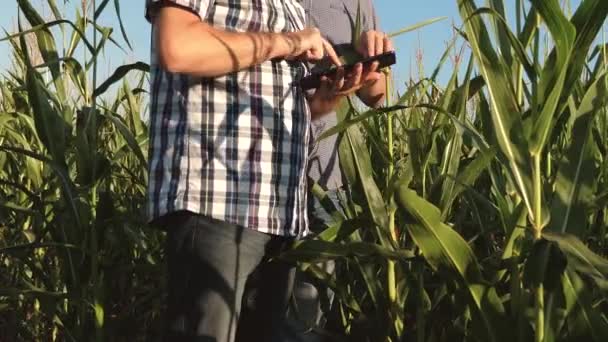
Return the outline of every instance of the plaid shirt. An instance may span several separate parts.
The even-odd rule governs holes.
[[[301,62],[271,61],[220,77],[202,78],[166,72],[159,65],[153,38],[151,57],[151,86],[148,208],[151,220],[177,210],[186,210],[266,233],[284,236],[303,236],[307,230],[306,205],[306,165],[308,145],[309,110],[302,90],[294,85],[294,81],[302,77],[306,69]],[[239,32],[285,32],[301,30],[305,27],[305,12],[297,0],[169,0],[174,3],[194,12],[215,28]],[[152,23],[159,0],[147,0],[146,16]]]

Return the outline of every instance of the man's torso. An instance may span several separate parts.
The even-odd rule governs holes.
[[[326,38],[336,47],[336,51],[341,54],[344,49],[352,49],[353,27],[357,19],[358,8],[360,5],[361,25],[363,31],[375,29],[377,25],[372,0],[302,0],[306,12],[309,25],[317,27]],[[337,135],[331,136],[315,144],[316,139],[324,132],[337,124],[336,113],[330,113],[316,120],[311,123],[311,151],[309,155],[308,170],[308,175],[311,180],[318,183],[325,189],[334,190],[342,187],[342,176],[339,163]]]
[[[308,109],[302,92],[292,84],[305,72],[301,64],[282,61],[269,61],[242,71],[210,79],[168,73],[161,69],[155,55],[156,46],[153,41],[151,66],[150,147],[149,211],[151,220],[175,211],[186,210],[267,233],[278,235],[302,235],[307,225],[305,211],[306,200],[305,175],[309,119]],[[301,30],[304,26],[304,10],[295,0],[266,0],[248,1],[216,0],[212,2],[201,0],[172,0],[178,4],[199,10],[198,15],[215,28],[241,32],[284,32]]]

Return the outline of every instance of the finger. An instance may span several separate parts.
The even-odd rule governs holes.
[[[370,32],[366,32],[366,42],[367,56],[364,57],[370,57],[375,55],[375,36],[373,32],[369,31]]]
[[[379,64],[380,65],[378,61],[375,61],[371,63],[368,68],[366,68],[365,72],[368,73],[370,73],[377,72],[379,68]]]
[[[322,40],[323,47],[325,52],[333,63],[337,66],[341,66],[342,64],[337,54],[330,43],[327,40],[323,39]]]
[[[367,48],[366,37],[365,33],[364,33],[360,35],[357,46],[355,46],[357,52],[363,57],[367,57]]]
[[[384,50],[384,52],[394,51],[394,47],[391,39],[386,35],[385,36],[383,40]]]
[[[343,88],[345,81],[344,77],[345,73],[344,69],[340,67],[337,71],[333,81],[332,90],[333,93],[337,93]]]
[[[314,51],[314,59],[318,61],[319,61],[323,60],[324,56],[324,49],[322,48],[316,48]]]
[[[323,59],[324,55],[324,48],[322,44],[317,44],[312,46],[314,47],[310,50],[309,50],[311,58],[314,60],[318,61]]]
[[[358,87],[361,82],[363,73],[363,68],[361,63],[358,63],[355,67],[352,73],[347,78],[345,82],[343,87],[340,90],[340,92],[351,92],[357,87]]]
[[[375,54],[373,55],[378,55],[383,53],[384,51],[384,35],[383,33],[379,33],[375,35],[374,44],[375,42]]]

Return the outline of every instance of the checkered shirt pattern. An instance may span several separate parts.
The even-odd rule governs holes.
[[[151,56],[151,82],[148,210],[151,221],[173,211],[186,210],[262,232],[282,236],[303,236],[307,234],[306,195],[306,176],[310,115],[303,92],[295,83],[307,71],[303,63],[274,60],[220,77],[200,78],[182,74],[173,74],[161,68],[156,55],[156,44],[153,38]],[[170,2],[193,12],[215,28],[236,32],[289,32],[305,28],[305,12],[297,0],[146,0],[146,16],[153,24],[158,5],[163,1]]]

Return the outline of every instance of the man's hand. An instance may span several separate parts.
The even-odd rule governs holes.
[[[335,81],[325,76],[322,76],[320,86],[315,91],[313,95],[308,96],[308,100],[311,114],[311,119],[315,120],[320,117],[333,111],[339,103],[346,95],[340,92],[344,85],[344,73],[343,69],[339,69]]]
[[[347,96],[354,94],[358,90],[369,80],[375,80],[374,75],[364,75],[362,65],[358,64],[350,74],[346,76],[343,68],[338,68],[336,74],[331,78],[323,75],[319,88],[315,91],[313,95],[308,97],[312,120],[314,120],[334,110],[340,100]]]
[[[358,52],[360,53],[365,57],[369,57],[381,54],[390,51],[394,51],[393,45],[389,37],[385,33],[378,31],[370,30],[362,34],[359,41]]]
[[[379,62],[374,62],[365,69],[361,63],[356,64],[354,68],[349,74],[345,74],[339,70],[335,77],[327,82],[331,84],[326,86],[325,90],[336,96],[348,96],[360,91],[364,102],[372,107],[376,107],[384,95],[385,87],[384,82],[376,82],[380,80],[384,81],[383,75],[379,69]],[[388,37],[384,33],[377,31],[368,31],[362,34],[358,51],[364,58],[370,57],[394,50],[392,43]],[[372,96],[366,96],[368,92]],[[381,96],[377,95],[382,92]]]
[[[334,65],[340,66],[341,62],[330,43],[321,36],[320,31],[316,28],[308,28],[297,32],[289,33],[286,36],[286,40],[289,46],[289,54],[285,57],[288,59],[297,59],[312,62],[318,62],[327,56]]]
[[[374,61],[371,66],[364,71],[362,79],[362,86],[358,90],[358,94],[362,101],[367,105],[374,108],[380,105],[386,94],[385,77],[378,68],[380,63]],[[364,58],[370,57],[394,50],[393,44],[387,35],[378,31],[371,30],[363,33],[360,38],[359,42],[358,51]]]
[[[311,110],[313,120],[332,111],[343,97],[357,93],[363,102],[367,105],[374,108],[380,106],[385,96],[386,91],[384,74],[378,68],[380,63],[374,62],[368,67],[364,68],[361,63],[356,64],[350,74],[346,75],[343,69],[339,68],[335,76],[331,79],[326,77],[322,79],[321,85],[313,95],[309,97],[309,103]],[[377,31],[367,31],[361,35],[358,51],[364,58],[375,56],[390,51],[394,51],[393,45],[389,38],[384,33]]]
[[[394,51],[393,45],[391,41],[386,34],[381,32],[372,30],[363,33],[360,38],[359,42],[358,51],[364,58],[366,58],[382,54],[390,51]],[[380,70],[378,70],[379,64],[378,62],[373,62],[369,68],[365,71],[369,75],[373,75],[375,72],[379,78],[379,74]]]

